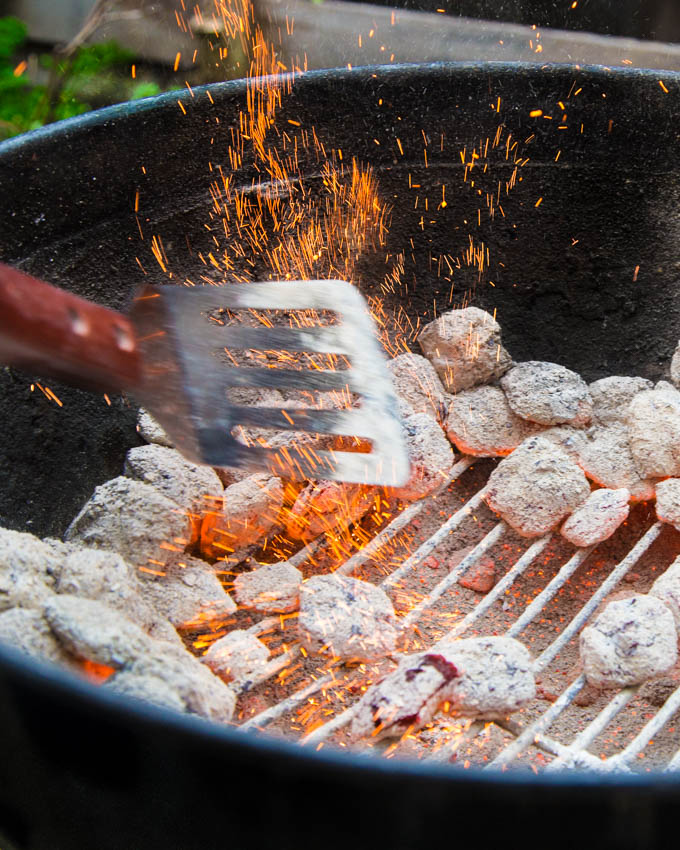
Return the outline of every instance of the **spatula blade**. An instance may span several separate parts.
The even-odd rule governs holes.
[[[175,286],[147,287],[136,298],[131,315],[144,365],[144,375],[136,395],[151,410],[182,453],[196,462],[218,467],[243,467],[254,470],[269,470],[284,477],[328,479],[401,487],[409,477],[409,463],[395,395],[385,361],[365,299],[353,285],[341,280],[287,281],[196,287]],[[232,403],[227,395],[230,387],[243,387],[342,392],[346,397],[359,396],[358,405],[342,409],[247,407]],[[272,448],[244,444],[233,433],[240,426],[359,438],[372,444],[370,452],[319,448],[300,441]],[[348,369],[323,369],[310,359],[309,368],[251,368],[224,354],[237,349],[305,354],[338,355]],[[269,318],[256,327],[224,322],[225,311],[309,311],[305,318],[331,312],[337,323],[300,327],[289,317],[288,324],[272,324]]]

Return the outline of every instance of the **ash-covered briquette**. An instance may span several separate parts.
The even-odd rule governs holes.
[[[546,426],[565,424],[582,427],[592,421],[593,405],[587,385],[577,373],[555,363],[536,361],[527,361],[514,366],[502,377],[500,382],[510,407],[516,414],[524,419]]]
[[[629,490],[633,502],[653,500],[655,493],[655,481],[641,473],[633,455],[629,431],[625,425],[614,423],[606,426],[595,426],[584,432],[580,448],[580,464],[589,478],[604,487],[611,489],[625,488]]]
[[[541,436],[561,449],[573,460],[580,466],[583,467],[582,460],[583,448],[585,444],[586,436],[586,431],[569,425],[562,425],[545,429],[540,432]]]
[[[641,475],[647,477],[667,477],[680,475],[680,393],[668,384],[664,386],[638,393],[630,403],[628,411],[628,426],[631,450],[636,467]]]
[[[489,313],[474,307],[449,311],[424,327],[417,339],[423,353],[432,363],[446,390],[455,393],[494,380],[505,373],[512,363],[511,357],[501,344],[501,327]]]
[[[200,547],[203,555],[212,558],[222,558],[261,541],[276,523],[283,504],[284,491],[281,479],[269,473],[256,473],[231,485],[224,490],[222,507],[206,512],[202,523],[200,539]]]
[[[629,513],[629,505],[630,493],[626,488],[612,490],[604,488],[594,491],[582,505],[577,508],[566,520],[561,529],[562,536],[577,547],[586,547],[598,544],[609,538],[627,517]]]
[[[233,683],[236,688],[247,688],[259,674],[263,673],[270,656],[270,652],[266,645],[254,635],[242,630],[233,630],[213,643],[202,658],[203,663],[207,665],[213,673],[227,683]]]
[[[541,436],[563,449],[583,470],[588,478],[603,487],[614,490],[624,488],[629,489],[631,502],[646,501],[654,498],[655,484],[654,479],[643,479],[638,472],[631,452],[627,427],[616,422],[606,425],[593,425],[586,429],[578,429],[571,426],[560,426],[551,428],[542,432]]]
[[[399,632],[397,620],[392,604],[382,589],[368,582],[335,574],[314,577],[303,583],[301,587],[298,624],[303,643],[308,650],[322,652],[347,660],[368,661],[378,659],[395,651]]]
[[[451,446],[438,422],[428,414],[418,413],[402,418],[402,431],[404,436],[411,469],[409,478],[406,484],[398,488],[390,488],[390,492],[398,498],[409,500],[416,500],[431,494],[445,483],[448,479],[455,460]]]
[[[142,408],[140,408],[138,413],[137,424],[137,430],[141,438],[148,443],[170,448],[174,447],[170,438],[165,432],[162,427],[150,413]]]
[[[120,670],[104,686],[122,696],[130,699],[152,704],[159,707],[182,713],[186,711],[185,703],[176,689],[162,678],[156,675],[142,675],[132,671]]]
[[[103,687],[118,690],[120,679],[122,692],[129,695],[136,682],[140,691],[138,695],[141,699],[151,685],[156,688],[159,695],[166,693],[169,686],[181,703],[183,711],[219,722],[229,722],[232,718],[235,706],[235,695],[232,689],[216,676],[198,659],[182,647],[164,642],[154,641],[146,652],[135,660],[132,664],[123,668],[104,683]]]
[[[41,610],[37,608],[28,608],[16,607],[3,611],[0,615],[0,640],[17,650],[40,660],[57,663],[66,668],[79,669],[79,665],[71,654],[66,651],[50,628]]]
[[[130,665],[150,649],[153,639],[121,613],[100,601],[65,594],[52,596],[43,606],[44,616],[52,631],[65,649],[76,658],[119,669]]]
[[[635,377],[611,376],[592,382],[588,387],[593,404],[593,422],[600,425],[627,424],[628,408],[633,398],[640,392],[654,388],[653,383],[645,378]]]
[[[145,571],[138,571],[138,590],[158,615],[164,618],[176,629],[219,627],[237,608],[235,602],[225,591],[219,579],[208,563],[184,554],[171,556],[162,573]]]
[[[43,607],[45,619],[59,642],[73,657],[103,665],[116,671],[103,685],[117,691],[120,683],[121,692],[164,705],[181,706],[181,710],[219,721],[228,721],[233,714],[235,699],[234,693],[181,645],[153,639],[121,614],[101,602],[64,595],[52,597]],[[169,703],[168,689],[176,695]]]
[[[673,562],[655,581],[649,591],[649,595],[657,598],[663,602],[669,609],[673,615],[676,626],[680,631],[680,556],[673,561]]]
[[[663,522],[673,525],[676,529],[680,530],[680,479],[676,478],[670,478],[658,483],[656,487],[656,511],[658,519]]]
[[[64,560],[54,588],[56,593],[96,600],[119,612],[155,638],[172,641],[180,641],[179,637],[164,613],[148,600],[143,584],[138,580],[138,575],[145,575],[114,552],[81,548],[68,554]]]
[[[389,737],[400,737],[409,729],[418,730],[428,723],[442,704],[447,703],[456,712],[466,716],[492,718],[504,717],[522,707],[535,696],[535,684],[530,655],[524,646],[511,637],[483,637],[438,643],[429,651],[405,657],[395,671],[368,689],[358,704],[351,728],[352,738],[370,737],[374,740]]]
[[[672,612],[660,599],[645,595],[635,595],[625,599],[611,602],[594,621],[582,631],[580,639],[580,655],[587,681],[596,687],[605,688],[623,687],[635,685],[666,671],[674,665],[677,658],[677,632]]]
[[[413,413],[425,413],[439,420],[443,419],[450,396],[446,393],[443,385],[432,363],[425,357],[412,353],[405,353],[398,356],[388,362],[387,367],[391,375],[393,387],[398,397],[409,405]]]
[[[213,506],[216,498],[221,499],[224,488],[216,473],[210,467],[197,465],[187,460],[177,450],[157,445],[147,445],[130,449],[127,454],[124,471],[127,476],[148,483],[187,511],[200,513]]]
[[[434,648],[459,671],[459,675],[451,680],[443,690],[443,698],[451,704],[452,709],[468,717],[480,717],[490,719],[505,717],[528,703],[535,697],[535,684],[531,657],[525,646],[514,638],[499,636],[490,636],[464,639],[450,642],[438,642]]]
[[[163,553],[162,544],[169,544],[181,550],[190,542],[192,530],[190,518],[185,510],[154,487],[143,482],[121,476],[104,483],[96,488],[93,495],[72,522],[65,533],[65,540],[92,547],[115,551],[135,565],[145,562],[149,559],[159,560]]]
[[[351,724],[350,733],[353,739],[368,738],[375,740],[391,737],[400,737],[409,729],[418,730],[430,721],[443,701],[443,690],[459,673],[456,667],[437,651],[419,653],[402,659],[395,671],[368,689],[359,702]]]
[[[527,537],[541,536],[554,528],[590,496],[590,487],[582,470],[563,450],[541,436],[528,438],[510,455],[502,460],[490,476],[485,492],[485,499],[490,508],[496,512],[521,535]]]
[[[542,427],[517,416],[510,407],[503,391],[497,386],[487,385],[460,392],[451,399],[444,427],[449,438],[459,451],[465,454],[484,457],[504,456],[511,452],[528,437],[539,432]]]
[[[62,558],[59,552],[33,535],[2,528],[0,532],[0,612],[16,607],[33,608],[46,601],[54,590],[55,583],[61,569]]]
[[[287,613],[297,610],[300,604],[300,588],[303,576],[297,568],[288,562],[278,562],[280,563],[260,565],[257,569],[239,574],[234,581],[234,593],[239,606],[266,614]]]

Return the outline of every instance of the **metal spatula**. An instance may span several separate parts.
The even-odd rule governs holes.
[[[128,390],[153,414],[182,453],[192,461],[218,467],[231,466],[270,470],[289,477],[330,479],[400,487],[408,479],[409,465],[392,386],[364,299],[351,284],[339,280],[273,282],[212,287],[148,286],[137,294],[129,317],[89,302],[0,263],[0,361],[92,389],[110,392]],[[229,387],[300,389],[319,392],[342,391],[360,396],[359,406],[338,410],[297,409],[235,405],[228,400]],[[364,438],[373,444],[370,453],[324,450],[298,443],[277,449],[244,445],[231,433],[238,426]],[[350,366],[343,370],[319,369],[310,358],[309,369],[256,368],[230,365],[224,351],[237,349],[341,355]],[[226,310],[330,311],[338,317],[337,324],[310,327],[248,326],[222,323],[219,317]]]

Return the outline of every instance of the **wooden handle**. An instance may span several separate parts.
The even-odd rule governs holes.
[[[36,374],[52,376],[73,384],[93,389],[115,391],[133,387],[138,383],[140,372],[139,356],[132,326],[122,314],[87,301],[26,274],[0,263],[0,362],[22,368]]]

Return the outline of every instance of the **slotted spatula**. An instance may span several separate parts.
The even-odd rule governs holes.
[[[406,483],[409,467],[395,396],[365,300],[354,286],[339,280],[293,281],[197,287],[173,286],[148,286],[138,292],[128,317],[80,298],[0,263],[0,361],[91,389],[110,392],[128,390],[159,422],[179,450],[192,461],[217,467],[241,467],[270,470],[289,477],[329,479],[396,486]],[[359,406],[340,410],[296,409],[234,405],[228,398],[228,387],[260,387],[353,393],[360,397]],[[370,453],[324,450],[296,443],[278,449],[244,445],[231,432],[238,426],[364,438],[373,444]],[[311,367],[299,369],[240,367],[226,363],[225,349],[337,354],[347,359],[351,368],[337,371]],[[223,325],[215,315],[224,310],[331,311],[338,316],[338,324],[309,327]]]

